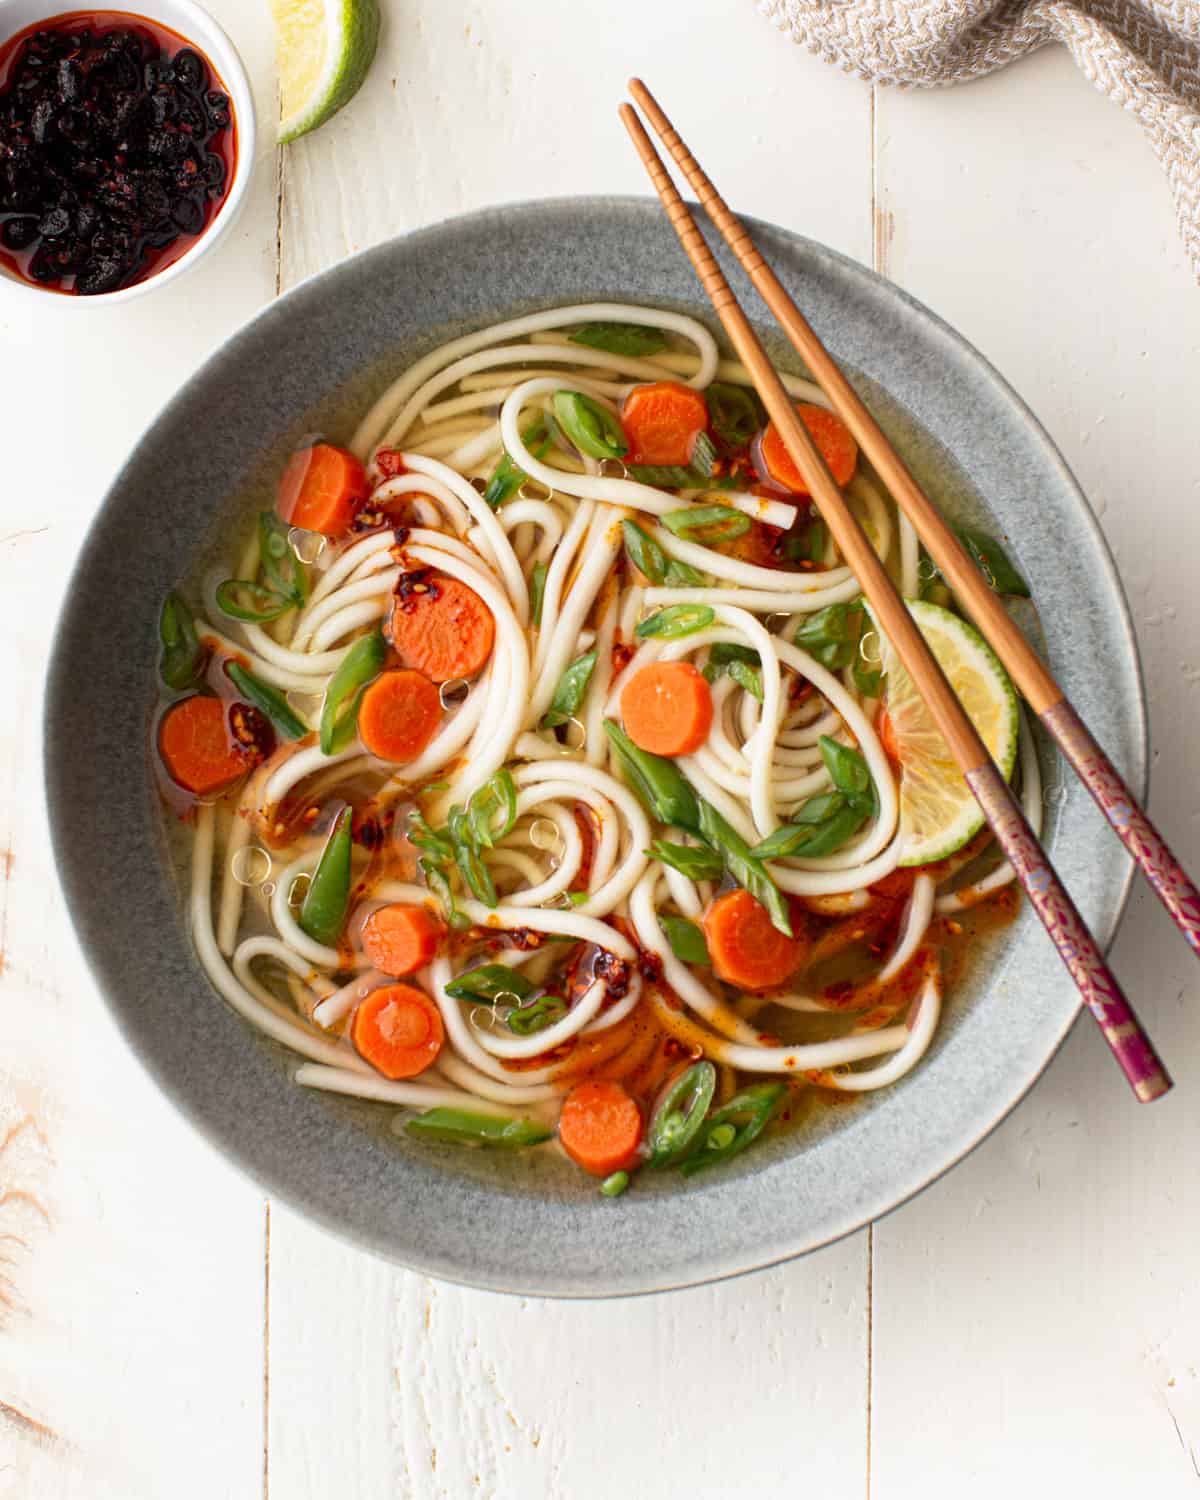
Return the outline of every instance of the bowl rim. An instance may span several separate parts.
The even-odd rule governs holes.
[[[341,1220],[331,1208],[254,1161],[229,1122],[206,1111],[157,1060],[146,1056],[131,1015],[117,1004],[98,950],[81,930],[78,937],[99,990],[124,1037],[158,1085],[187,1118],[244,1176],[326,1229],[385,1259],[458,1284],[515,1294],[592,1300],[678,1289],[761,1270],[819,1249],[894,1211],[943,1176],[992,1133],[1041,1078],[1077,1019],[1081,1006],[1077,998],[1055,1026],[1039,1031],[1040,1062],[1003,1092],[1003,1097],[931,1168],[923,1163],[898,1178],[892,1173],[874,1201],[860,1200],[826,1223],[825,1232],[800,1244],[773,1241],[752,1257],[735,1252],[688,1258],[676,1275],[653,1271],[650,1279],[632,1274],[597,1285],[544,1275],[537,1284],[470,1268],[426,1253],[405,1261],[386,1235]],[[69,898],[84,892],[79,873],[72,869],[66,815],[55,793],[64,787],[64,768],[54,753],[59,738],[49,732],[68,685],[61,647],[68,628],[73,586],[86,565],[89,548],[111,497],[132,477],[143,442],[160,424],[181,413],[217,362],[252,346],[265,327],[288,322],[325,281],[378,260],[382,266],[398,247],[486,226],[500,216],[527,213],[658,212],[657,200],[637,195],[587,195],[528,200],[451,217],[372,246],[303,281],[265,306],[216,350],[166,403],[146,428],[113,482],[83,542],[56,629],[45,703],[45,769],[50,822],[58,869]],[[1111,621],[1124,643],[1133,691],[1124,702],[1130,749],[1127,779],[1143,800],[1149,780],[1146,687],[1128,602],[1111,551],[1087,498],[1045,429],[1009,383],[968,340],[911,295],[852,258],[791,231],[747,217],[749,230],[786,241],[798,255],[829,266],[858,286],[895,299],[980,374],[1015,415],[1023,435],[1074,498],[1074,517],[1090,537],[1108,603],[1115,607]],[[1109,946],[1125,909],[1133,876],[1133,863],[1114,843],[1111,863],[1123,871],[1106,920],[1092,923],[1101,947]]]
[[[168,284],[191,269],[228,234],[243,208],[256,163],[258,127],[253,88],[243,58],[224,27],[196,0],[136,0],[138,9],[129,9],[119,0],[112,5],[91,7],[123,13],[164,24],[201,48],[215,65],[234,102],[237,133],[237,156],[232,182],[216,216],[183,254],[162,269],[128,286],[90,296],[79,296],[32,284],[0,265],[0,296],[53,297],[58,302],[94,307],[124,303]],[[23,10],[32,13],[13,31],[0,34],[1,47],[15,34],[40,21],[87,10],[86,5],[53,0],[24,0]],[[6,5],[0,0],[0,23],[5,20]]]

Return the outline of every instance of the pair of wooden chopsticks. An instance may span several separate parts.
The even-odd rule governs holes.
[[[625,103],[619,112],[675,229],[733,345],[873,611],[920,692],[993,831],[1138,1099],[1146,1103],[1166,1093],[1173,1084],[1099,949],[1025,819],[1015,796],[997,769],[903,601],[820,456],[760,342],[632,106]],[[879,474],[943,574],[1133,856],[1192,947],[1200,954],[1200,895],[1134,797],[858,397],[741,224],[717,192],[642,81],[633,78],[630,91],[806,365]]]

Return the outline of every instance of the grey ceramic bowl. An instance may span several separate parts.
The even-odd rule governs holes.
[[[302,430],[343,431],[387,377],[449,335],[537,305],[610,299],[674,305],[711,320],[699,288],[656,202],[580,198],[507,207],[442,224],[359,255],[275,302],[216,354],[165,408],[118,477],[86,540],[57,636],[47,694],[47,780],[58,868],[96,978],[129,1042],[176,1105],[254,1179],[336,1232],[410,1267],[469,1284],[524,1293],[594,1296],[672,1288],[761,1267],[819,1246],[892,1209],[958,1160],[1004,1117],[1040,1074],[1076,1017],[1077,996],[1028,910],[975,968],[925,1063],[898,1086],[851,1108],[827,1111],[705,1179],[686,1184],[666,1173],[611,1202],[555,1162],[515,1162],[401,1141],[387,1131],[389,1110],[306,1091],[290,1082],[291,1058],[249,1030],[217,997],[192,956],[146,753],[159,602]],[[1127,612],[1111,560],[1083,496],[1045,433],[1006,384],[964,340],[893,286],[824,247],[760,223],[752,231],[833,351],[861,384],[936,496],[984,513],[1007,538],[1040,606],[1053,671],[1136,789],[1145,779],[1145,729],[1140,678]],[[1066,778],[1051,798],[1048,836],[1054,859],[1098,937],[1111,938],[1128,884],[1128,867],[1078,783]],[[755,317],[759,312],[742,276],[725,268]]]

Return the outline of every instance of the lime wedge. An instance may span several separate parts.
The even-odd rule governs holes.
[[[915,866],[946,858],[967,843],[982,828],[984,817],[910,677],[883,633],[879,631],[882,668],[886,675],[884,697],[900,761],[900,825],[902,844],[901,866]],[[912,602],[909,609],[998,768],[1008,780],[1014,768],[1018,744],[1018,702],[1013,686],[991,648],[972,626],[948,610],[928,602]]]
[[[276,29],[276,47],[280,80],[282,117],[278,139],[283,144],[320,127],[348,102],[359,89],[375,53],[380,23],[379,0],[270,0]]]

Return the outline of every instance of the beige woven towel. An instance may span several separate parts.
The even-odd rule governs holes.
[[[1053,40],[1064,43],[1092,85],[1139,118],[1171,185],[1181,234],[1196,277],[1200,281],[1200,0],[976,0],[759,0],[761,10],[822,58],[871,81],[902,86],[933,86],[965,81],[991,71]]]

